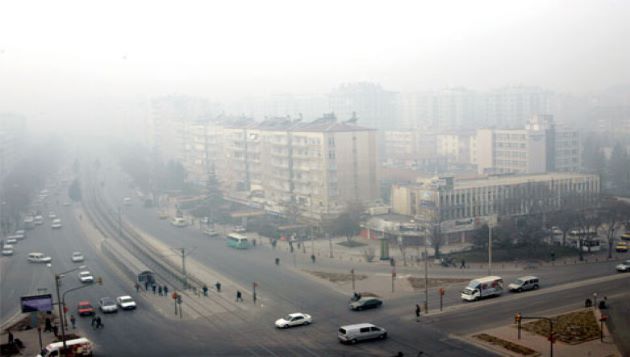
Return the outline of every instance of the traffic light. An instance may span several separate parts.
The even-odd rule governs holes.
[[[98,285],[103,285],[103,281],[102,277],[97,277],[96,281]]]
[[[521,321],[522,317],[520,313],[515,313],[514,318],[515,323],[519,323]]]

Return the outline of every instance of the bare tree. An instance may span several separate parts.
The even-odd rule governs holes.
[[[608,198],[603,198],[599,213],[601,218],[602,226],[605,230],[606,234],[608,249],[608,259],[612,259],[612,253],[615,237],[614,233],[623,226],[625,221],[630,217],[630,204],[612,197]]]

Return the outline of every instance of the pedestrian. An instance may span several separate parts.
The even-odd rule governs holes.
[[[204,296],[206,296],[207,298],[208,294],[208,289],[207,285],[204,284],[203,289],[202,287]]]
[[[220,282],[217,281],[215,285],[215,286],[217,290],[217,292],[220,292],[221,290],[221,286]]]
[[[257,299],[257,295],[254,291],[253,296],[253,303],[256,304]]]
[[[9,329],[8,332],[8,344],[11,345],[14,343],[14,337],[11,331]]]
[[[101,318],[102,317],[98,316],[96,318],[96,327],[98,328],[102,328],[104,325],[103,326]]]
[[[145,291],[148,291],[149,290],[148,286],[149,288],[149,281],[147,281],[149,280],[145,281]]]
[[[72,314],[71,313],[70,319],[73,330],[74,329],[76,328],[76,319],[74,315]]]
[[[419,304],[416,304],[415,315],[416,313],[416,322],[419,322],[420,320],[420,314],[421,310]]]
[[[592,306],[592,302],[588,297],[585,301],[585,308],[590,308]]]
[[[45,321],[45,327],[44,332],[52,332],[52,325],[51,320],[50,318],[46,318]]]
[[[135,283],[135,288],[137,293],[139,293],[140,285],[137,283]]]
[[[168,296],[168,288],[165,284],[163,288],[164,294],[164,296]]]
[[[91,326],[94,328],[96,325],[96,315],[93,315],[91,321]]]
[[[159,296],[162,296],[162,289],[163,291],[162,286],[158,286],[158,292]]]
[[[156,288],[157,288],[155,284],[153,284],[152,287],[153,294],[156,294]]]
[[[236,302],[241,302],[243,301],[242,297],[242,293],[239,291],[241,290],[237,290],[236,295]]]
[[[53,333],[55,337],[56,337],[60,336],[58,334],[58,330],[59,326],[56,324],[55,324],[52,329],[53,329]]]
[[[316,260],[316,258],[314,254],[312,254],[311,257],[312,263],[314,264]]]
[[[464,269],[465,267],[465,260],[463,259],[462,258],[461,263],[460,269]]]

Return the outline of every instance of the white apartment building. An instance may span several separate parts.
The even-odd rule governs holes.
[[[446,157],[449,163],[458,164],[471,164],[475,163],[476,134],[472,132],[453,132],[449,133],[439,133],[436,137],[436,147],[437,155]]]
[[[552,115],[534,115],[524,129],[496,129],[492,128],[478,129],[476,133],[476,161],[479,174],[500,174],[507,173],[532,174],[556,171],[571,171],[576,172],[580,170],[580,157],[581,153],[579,135],[577,131],[564,128],[556,128]]]
[[[514,176],[489,176],[474,179],[438,178],[420,181],[416,184],[406,185],[393,185],[391,189],[392,209],[394,213],[413,217],[418,222],[439,222],[443,233],[449,235],[451,239],[462,239],[469,233],[485,224],[495,224],[497,217],[525,215],[561,207],[562,198],[570,194],[575,194],[587,201],[593,198],[600,190],[599,176],[573,173],[551,173],[549,174]]]

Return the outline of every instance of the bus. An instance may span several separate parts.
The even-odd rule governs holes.
[[[231,233],[227,235],[227,242],[228,246],[233,248],[240,249],[246,249],[250,248],[250,244],[248,240],[247,236],[237,233]]]
[[[622,241],[630,242],[630,231],[627,231],[620,236],[620,237]]]

